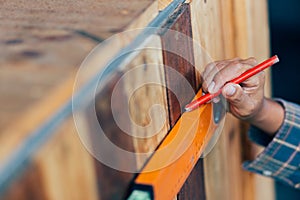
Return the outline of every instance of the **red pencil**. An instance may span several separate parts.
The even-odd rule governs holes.
[[[273,65],[278,62],[279,62],[279,59],[276,54],[275,56],[272,57],[268,59],[254,67],[248,70],[236,78],[235,78],[228,82],[232,83],[239,84],[256,74]],[[222,90],[222,87],[219,91],[213,94],[208,93],[193,101],[189,104],[185,106],[185,110],[187,111],[191,111],[197,108],[201,105],[206,103],[216,97],[221,94]]]

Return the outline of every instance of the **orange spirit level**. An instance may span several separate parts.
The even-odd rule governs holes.
[[[181,188],[201,155],[217,127],[213,115],[213,107],[211,103],[201,106],[200,108],[190,112],[183,113],[178,121],[155,152],[136,179],[135,179],[133,188],[128,200],[149,200],[153,199],[158,200],[170,200],[174,198]],[[202,95],[202,91],[199,91],[195,98],[196,99]]]

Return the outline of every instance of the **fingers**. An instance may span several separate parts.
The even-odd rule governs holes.
[[[202,86],[204,91],[207,91],[211,93],[215,93],[226,83],[234,78],[235,78],[242,74],[242,73],[256,65],[256,61],[254,58],[250,58],[243,60],[236,58],[235,59],[216,62],[208,65],[205,70],[202,74],[203,83]],[[259,82],[261,80],[256,77],[252,80],[248,80],[248,84],[249,83]],[[255,79],[259,79],[260,80],[253,80]]]
[[[207,80],[205,81],[204,81],[202,86],[205,90],[206,89],[209,87],[206,84],[211,82],[215,74],[219,72],[222,69],[228,64],[233,61],[238,61],[241,59],[237,58],[235,58],[233,59],[213,62],[207,65],[205,68],[204,72],[202,74],[202,78],[204,78]]]
[[[232,113],[236,116],[241,117],[239,118],[244,118],[250,115],[253,111],[255,106],[250,98],[244,91],[240,85],[231,83],[228,83],[223,87],[222,92],[223,95],[227,100],[230,106],[229,108],[231,113]]]

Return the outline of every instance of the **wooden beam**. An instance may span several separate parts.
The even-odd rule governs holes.
[[[196,93],[197,87],[195,77],[194,57],[193,44],[191,38],[193,38],[192,32],[190,8],[188,4],[185,4],[178,9],[176,14],[166,24],[166,32],[162,35],[163,53],[166,76],[166,80],[168,88],[176,88],[176,91],[167,90],[168,101],[168,105],[170,112],[170,123],[173,127],[181,114],[183,107],[193,98],[192,94],[188,94],[188,90],[184,81],[188,81],[190,88],[191,86]],[[187,180],[177,198],[180,199],[187,199],[192,196],[197,197],[201,199],[205,199],[204,186],[202,160],[199,160],[197,166]],[[173,74],[169,69],[170,67],[180,73],[185,79],[185,80],[180,79]],[[174,31],[181,33],[183,35],[174,34]],[[179,96],[175,96],[175,94],[179,94]],[[180,106],[179,102],[183,103]],[[198,179],[198,181],[194,180]]]

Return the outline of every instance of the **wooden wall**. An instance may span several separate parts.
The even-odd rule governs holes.
[[[152,1],[148,0],[130,2],[124,1],[95,1],[89,0],[69,2],[65,1],[38,2],[31,0],[4,1],[0,8],[0,95],[0,175],[7,161],[22,161],[4,184],[0,181],[0,199],[10,200],[45,199],[53,200],[68,199],[124,199],[136,172],[123,172],[109,167],[95,159],[87,150],[78,136],[78,126],[82,126],[88,136],[95,133],[89,109],[96,108],[97,118],[107,138],[119,147],[137,154],[132,164],[138,169],[142,167],[180,116],[184,105],[190,101],[193,97],[186,87],[184,81],[173,75],[170,69],[175,70],[186,79],[195,93],[201,86],[199,74],[208,62],[227,58],[255,56],[259,61],[269,57],[269,39],[266,1],[256,0],[194,0],[180,5],[165,20],[161,25],[159,33],[145,39],[142,49],[128,60],[121,62],[122,69],[116,71],[106,84],[106,88],[97,94],[95,105],[88,105],[86,111],[82,112],[82,124],[75,124],[69,105],[72,95],[74,85],[83,86],[122,48],[131,43],[141,31],[137,30],[126,34],[114,34],[137,28],[143,28],[172,2],[167,0]],[[242,161],[253,157],[259,150],[248,141],[246,135],[247,125],[240,122],[228,114],[221,137],[213,151],[205,159],[200,159],[176,198],[181,199],[205,199],[209,200],[222,199],[273,199],[273,187],[271,181],[246,172],[241,167]],[[76,73],[82,61],[97,44],[113,36],[87,63],[89,67],[80,81],[75,82]],[[110,104],[115,87],[119,84],[120,88],[114,95],[120,100],[115,108],[118,112],[118,117],[130,133],[144,138],[131,137],[115,123]],[[108,152],[109,156],[121,166],[129,165],[115,152]],[[59,123],[52,131],[46,127],[41,127],[51,121]],[[50,118],[61,112],[67,114],[60,120]],[[148,80],[157,83],[134,88]],[[45,135],[35,135],[36,130],[45,130]],[[102,141],[92,141],[96,150]],[[159,104],[161,109],[151,109],[154,104]],[[142,70],[133,70],[138,66],[142,66]],[[12,163],[12,171],[17,166]],[[268,80],[267,91],[270,87]]]

